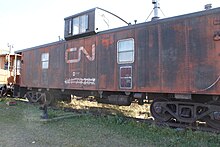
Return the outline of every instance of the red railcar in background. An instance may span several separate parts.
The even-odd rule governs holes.
[[[22,57],[21,76],[15,93],[20,96],[26,96],[32,101],[38,101],[40,97],[45,96],[49,104],[53,99],[60,98],[70,97],[70,95],[91,96],[95,96],[99,102],[121,105],[130,105],[132,101],[137,100],[141,105],[145,99],[152,100],[151,109],[152,114],[158,121],[168,121],[173,118],[181,122],[192,123],[198,120],[203,120],[213,127],[220,129],[220,40],[220,8],[213,9],[175,17],[126,26],[123,20],[117,18],[118,24],[111,26],[112,15],[102,9],[96,8],[65,18],[65,40],[39,46],[23,50],[17,51]],[[103,16],[96,23],[97,16]]]

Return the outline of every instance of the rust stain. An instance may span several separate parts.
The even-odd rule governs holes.
[[[114,43],[113,37],[109,36],[105,36],[107,37],[103,37],[101,41],[102,41],[102,46],[106,48],[107,50],[109,47],[110,46]]]

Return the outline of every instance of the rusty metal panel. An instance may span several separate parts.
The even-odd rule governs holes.
[[[49,49],[49,57],[50,59],[49,64],[49,68],[47,72],[48,76],[48,87],[53,88],[57,88],[62,89],[64,86],[64,68],[64,59],[65,43],[60,43],[60,44],[52,46]],[[44,71],[43,69],[42,72]]]
[[[63,61],[61,62],[63,59],[64,55],[62,55],[62,52],[64,52],[64,44],[62,43],[54,43],[56,44],[52,44],[42,47],[37,47],[32,49],[28,49],[22,52],[22,60],[23,62],[21,66],[21,86],[24,87],[28,87],[49,88],[61,88],[62,86],[61,79],[63,79],[62,76],[62,67]],[[42,65],[42,54],[44,53],[48,53],[49,55],[48,68],[43,70]]]
[[[214,36],[215,32],[220,30],[220,26],[215,24],[216,21],[220,20],[219,13],[217,14],[212,14],[201,17],[194,18],[189,21],[189,48],[190,64],[191,90],[195,93],[220,93],[218,85],[220,84],[214,82],[219,79],[220,74],[219,65],[219,49],[220,51],[219,45],[219,41],[215,41]]]
[[[160,91],[160,64],[159,59],[160,57],[159,52],[160,54],[159,47],[159,40],[158,25],[149,25],[151,26],[147,26],[135,29],[136,35],[136,57],[137,65],[136,63],[137,68],[136,72],[137,84],[137,90],[146,91]]]
[[[143,27],[137,27],[135,31],[136,33],[136,60],[139,62],[134,65],[137,66],[135,77],[137,74],[137,83],[138,85],[136,91],[171,93],[198,93],[215,94],[220,93],[218,81],[220,77],[219,62],[219,45],[220,41],[215,40],[220,25],[217,23],[220,19],[218,14],[200,15],[200,14],[184,17],[179,17],[171,19],[167,21],[163,21],[156,23],[150,24]],[[213,85],[211,90],[211,86]]]
[[[177,21],[173,21],[161,24],[159,27],[160,27],[160,57],[161,79],[162,91],[173,92],[186,92],[188,89],[187,85],[188,86],[189,82],[187,72],[188,67],[187,52],[186,30],[185,21],[183,20],[175,20]]]
[[[23,63],[21,69],[22,67],[22,76],[21,80],[22,84],[28,87],[36,87],[43,86],[40,84],[42,80],[40,69],[40,64],[41,66],[40,59],[40,50],[30,50],[28,51],[23,52],[22,57]]]
[[[214,15],[212,18],[211,23],[212,21],[214,25],[213,29],[214,33],[213,37],[214,43],[214,50],[215,51],[211,52],[215,54],[210,54],[210,58],[213,59],[214,59],[214,63],[212,63],[216,65],[216,70],[217,76],[215,77],[219,77],[214,81],[216,92],[219,96],[220,94],[220,80],[219,82],[220,78],[220,15]]]
[[[116,89],[115,85],[117,84],[116,79],[117,78],[116,73],[116,44],[114,38],[114,34],[112,33],[108,34],[103,34],[98,36],[97,39],[97,48],[99,49],[97,53],[98,57],[97,65],[98,71],[98,89],[102,90],[106,90],[111,91],[116,90]]]
[[[38,67],[37,66],[35,66],[39,64],[35,63],[36,61],[36,57],[35,52],[37,51],[25,51],[24,53],[23,51],[22,57],[23,63],[21,68],[22,68],[21,76],[22,74],[21,84],[23,84],[25,86],[31,86],[36,85],[34,86],[39,86],[39,82],[38,69],[37,71]]]
[[[70,89],[81,89],[94,90],[96,87],[97,80],[96,75],[96,71],[97,67],[96,63],[97,59],[96,50],[96,38],[94,37],[87,37],[89,38],[78,39],[69,41],[67,44],[65,51],[65,61],[64,63],[66,68],[64,74],[65,72],[65,81],[64,79],[65,88]]]

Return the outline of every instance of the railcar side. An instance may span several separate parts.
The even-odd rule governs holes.
[[[72,37],[66,41],[61,41],[25,50],[19,52],[22,56],[23,61],[20,84],[20,92],[21,96],[27,95],[32,101],[36,101],[42,97],[47,97],[49,103],[53,97],[70,97],[70,95],[90,96],[91,95],[95,96],[99,102],[121,105],[130,105],[133,100],[137,99],[140,105],[146,98],[154,100],[151,106],[151,112],[155,119],[162,121],[167,121],[174,118],[179,121],[188,123],[192,123],[202,119],[206,121],[215,128],[220,129],[219,123],[220,113],[220,63],[219,59],[220,49],[220,8],[210,10],[161,20],[127,26],[92,34],[85,36]]]

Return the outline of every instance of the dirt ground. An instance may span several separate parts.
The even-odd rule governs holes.
[[[139,105],[136,103],[135,102],[133,103],[129,106],[123,106],[113,105],[98,103],[92,98],[83,98],[85,99],[79,98],[72,98],[71,102],[69,103],[61,102],[60,101],[58,105],[61,107],[68,109],[68,108],[71,109],[78,111],[76,110],[83,112],[83,111],[90,112],[94,114],[101,115],[115,115],[138,118],[145,119],[150,118],[150,105],[145,103],[144,105]]]

